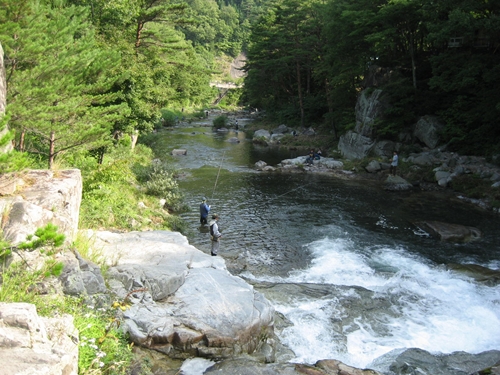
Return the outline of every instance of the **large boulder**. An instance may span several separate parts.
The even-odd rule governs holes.
[[[65,234],[67,243],[72,242],[75,238],[78,230],[79,212],[82,196],[82,179],[80,170],[73,169],[54,172],[50,170],[33,170],[15,178],[16,184],[11,195],[0,198],[0,211],[8,213],[5,222],[3,229],[4,238],[15,245],[26,240],[27,236],[32,234],[39,228],[51,223],[58,226],[60,232]],[[17,186],[22,186],[22,191],[17,190]]]
[[[78,253],[66,252],[61,254],[58,260],[64,264],[63,271],[59,277],[64,293],[68,295],[78,296],[82,295],[87,296],[104,295],[108,291],[103,277],[101,273],[101,269],[95,264],[82,258]]]
[[[49,318],[39,317],[34,305],[26,303],[0,303],[0,358],[2,375],[26,375],[30,374],[45,375],[78,375],[78,332],[74,326],[72,316],[66,315],[55,318]]]
[[[278,128],[273,129],[272,133],[275,134],[286,134],[290,132],[290,130],[286,125],[282,124],[277,127]]]
[[[376,143],[373,149],[373,152],[378,156],[386,158],[391,158],[393,154],[394,151],[399,149],[399,145],[392,141],[387,140],[383,140]]]
[[[432,116],[422,116],[418,121],[415,127],[414,136],[416,138],[427,146],[431,149],[437,148],[440,140],[440,133],[443,129],[443,125],[439,122],[437,118]]]
[[[445,354],[435,355],[421,349],[413,348],[404,350],[394,350],[378,358],[375,363],[386,363],[383,367],[387,367],[387,373],[400,375],[407,374],[428,374],[439,375],[450,374],[457,375],[480,374],[487,374],[491,375],[499,373],[490,370],[498,370],[498,363],[500,356],[500,351],[496,350],[491,350],[476,354],[471,354],[463,352],[454,352],[450,354]],[[479,372],[484,369],[488,369],[485,372]]]
[[[122,233],[98,232],[94,234],[96,248],[109,263],[108,275],[110,287],[119,300],[130,302],[131,307],[123,313],[123,327],[135,344],[160,351],[174,358],[186,358],[196,356],[211,358],[226,358],[245,353],[252,354],[259,351],[266,345],[274,346],[274,309],[268,301],[241,278],[233,276],[227,271],[224,260],[220,257],[212,257],[191,246],[185,237],[178,233],[162,231]]]
[[[395,176],[389,175],[385,181],[384,184],[384,189],[390,191],[406,191],[412,189],[413,187],[410,183],[401,177],[399,176]]]
[[[266,141],[270,140],[271,136],[270,132],[269,131],[264,129],[260,129],[260,130],[255,131],[253,137],[254,140],[263,139],[267,140]]]
[[[481,232],[478,228],[457,224],[447,223],[436,221],[423,221],[415,223],[418,227],[434,236],[439,238],[444,241],[455,242],[459,242],[461,243],[470,241],[481,237]]]
[[[496,270],[485,267],[480,265],[468,263],[466,264],[461,264],[451,263],[447,265],[447,268],[456,272],[462,273],[468,276],[473,278],[477,281],[485,283],[494,286],[500,284],[500,270]]]
[[[343,157],[347,159],[361,159],[367,156],[373,148],[375,143],[372,139],[361,134],[352,131],[348,131],[348,132],[340,137],[338,147]]]

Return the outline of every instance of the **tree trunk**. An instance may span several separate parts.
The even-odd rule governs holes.
[[[24,152],[24,148],[25,134],[26,132],[24,128],[21,133],[19,142],[19,146],[18,148],[20,152]]]
[[[55,149],[55,133],[53,130],[50,135],[50,139],[49,156],[49,169],[52,169],[54,163],[55,155],[54,151]]]
[[[410,35],[410,45],[409,45],[412,68],[412,72],[413,84],[414,89],[417,89],[416,69],[415,59],[414,44],[414,40],[412,32]]]
[[[327,101],[328,111],[328,121],[330,122],[333,133],[334,139],[337,139],[337,132],[333,116],[334,104],[332,99],[329,80],[325,78],[325,88]]]
[[[136,35],[135,48],[137,48],[141,45],[140,44],[141,33],[144,26],[144,24],[143,22],[139,22],[137,26]]]
[[[301,126],[305,128],[304,110],[303,103],[302,90],[301,81],[300,66],[298,61],[296,62],[297,78],[298,92],[299,104],[301,119]]]
[[[131,138],[131,149],[134,150],[138,139],[139,133],[138,129],[137,131],[136,129],[135,132],[130,136]]]

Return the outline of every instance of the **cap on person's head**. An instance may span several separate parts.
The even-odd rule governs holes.
[[[207,200],[206,197],[202,197],[202,201],[206,201]]]
[[[217,214],[213,214],[212,216],[212,220],[213,218],[214,220],[219,218],[219,215]]]

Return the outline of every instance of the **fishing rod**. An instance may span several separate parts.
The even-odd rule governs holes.
[[[217,175],[213,190],[212,195],[212,200],[213,198],[217,184],[220,173],[224,158],[225,154],[225,152],[224,150],[222,157],[222,158]]]

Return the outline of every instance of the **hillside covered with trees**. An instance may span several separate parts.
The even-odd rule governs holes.
[[[5,54],[8,103],[6,120],[14,132],[16,149],[45,158],[50,166],[58,155],[84,149],[100,155],[118,137],[150,133],[167,116],[165,111],[198,110],[210,105],[218,93],[208,84],[215,73],[221,73],[219,61],[236,57],[241,51],[248,55],[244,93],[240,104],[265,109],[271,119],[293,125],[320,126],[338,136],[354,126],[353,110],[357,96],[366,83],[365,76],[370,67],[379,66],[391,77],[383,87],[390,108],[375,126],[377,136],[394,139],[423,115],[437,115],[445,125],[443,137],[451,149],[469,154],[486,155],[498,153],[500,105],[499,98],[500,68],[500,4],[491,1],[407,0],[354,1],[350,0],[319,1],[315,0],[141,0],[125,1],[87,0],[0,0],[0,38]]]
[[[216,58],[227,54],[234,57],[240,52],[249,30],[248,21],[242,10],[245,4],[219,3],[215,1],[175,1],[153,0],[116,1],[98,0],[0,0],[0,38],[5,54],[8,105],[6,113],[10,128],[15,132],[16,150],[44,156],[51,166],[58,155],[83,149],[100,152],[120,135],[132,135],[151,132],[160,120],[164,109],[174,110],[203,108],[211,103],[216,94],[209,84],[212,74],[217,73]]]
[[[420,115],[437,115],[445,126],[443,138],[451,150],[467,154],[488,155],[499,152],[500,125],[500,3],[491,1],[403,0],[356,1],[350,0],[319,1],[314,0],[271,0],[266,11],[253,26],[248,52],[248,76],[245,82],[246,100],[253,106],[266,109],[276,120],[303,125],[322,124],[339,135],[354,127],[354,109],[357,95],[364,87],[365,74],[370,67],[377,66],[385,68],[391,78],[382,88],[390,107],[384,118],[375,125],[376,133],[381,137],[397,140],[397,135],[414,124]]]

